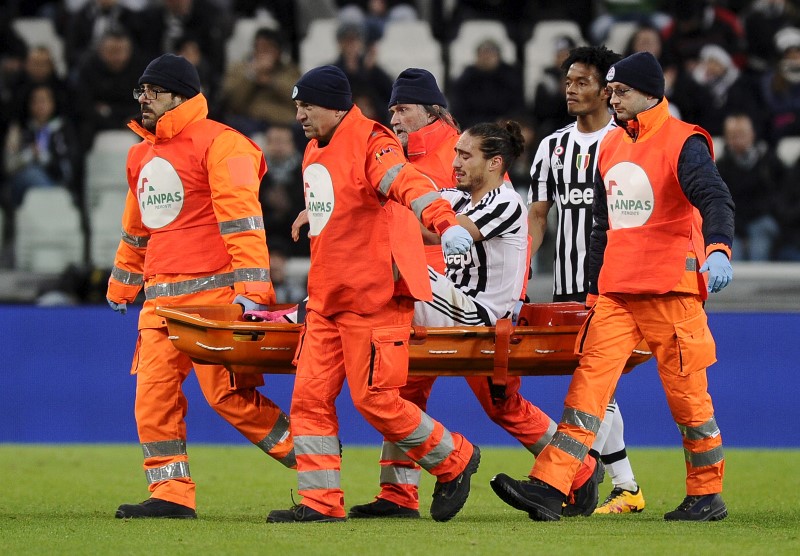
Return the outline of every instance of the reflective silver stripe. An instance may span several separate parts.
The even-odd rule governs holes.
[[[427,454],[417,461],[418,464],[427,470],[431,470],[446,460],[454,450],[454,444],[451,433],[446,428],[439,443]]]
[[[171,440],[143,443],[142,446],[144,458],[169,456],[186,455],[186,441],[181,439]]]
[[[561,450],[571,456],[581,461],[585,458],[589,451],[589,447],[581,443],[563,432],[556,432],[551,441],[550,445]]]
[[[696,258],[687,258],[685,264],[685,270],[688,271],[697,271],[698,268],[697,263],[698,262]]]
[[[334,455],[339,456],[341,453],[339,438],[336,436],[314,436],[304,435],[294,437],[295,455]]]
[[[434,428],[434,420],[424,412],[420,411],[421,417],[421,421],[418,427],[405,438],[395,442],[398,448],[405,453],[423,444],[430,436]]]
[[[277,461],[283,465],[288,468],[296,468],[297,463],[296,460],[296,456],[294,450],[292,450],[285,456],[281,459]]]
[[[691,427],[678,424],[678,427],[683,437],[684,437],[688,440],[699,440],[707,438],[714,438],[720,435],[720,431],[715,420],[715,417],[712,416],[707,422],[696,427]]]
[[[111,272],[111,277],[123,284],[128,285],[140,286],[144,283],[143,274],[130,272],[122,269],[114,265]]]
[[[270,274],[268,269],[262,268],[242,268],[234,270],[234,281],[237,282],[256,282],[254,281],[266,282],[270,281]]]
[[[285,413],[281,412],[275,424],[270,432],[260,441],[256,445],[266,453],[268,453],[277,445],[287,439],[290,433],[289,430],[289,418]]]
[[[340,489],[340,472],[336,470],[327,469],[329,470],[303,471],[297,473],[299,490],[332,489]]]
[[[579,427],[592,432],[596,434],[597,433],[602,422],[602,419],[598,417],[576,409],[566,407],[562,415],[561,422],[571,425]]]
[[[551,419],[547,430],[543,436],[534,444],[530,446],[525,446],[529,451],[537,457],[548,443],[549,444],[557,429],[557,424]]]
[[[405,164],[397,164],[391,168],[386,172],[384,176],[381,180],[379,184],[379,189],[383,194],[387,196],[392,184],[401,170]]]
[[[152,299],[160,297],[175,296],[190,294],[222,287],[229,287],[233,285],[234,281],[234,272],[227,273],[192,279],[178,282],[168,283],[158,283],[145,288],[145,295],[146,299]]]
[[[170,463],[161,467],[149,469],[145,471],[148,484],[152,484],[163,481],[179,478],[186,478],[190,477],[189,466],[188,462],[182,461]]]
[[[684,449],[686,461],[693,467],[700,467],[711,466],[724,460],[723,446],[718,446],[705,452],[694,453]]]
[[[421,220],[423,211],[432,203],[438,199],[442,198],[438,192],[429,192],[414,200],[411,204],[411,208],[417,217],[417,218]]]
[[[219,228],[222,235],[246,231],[257,230],[264,230],[264,223],[263,216],[253,216],[219,223]]]
[[[136,236],[129,234],[123,230],[121,234],[122,241],[132,246],[137,248],[141,248],[146,247],[149,241],[149,236]]]
[[[382,461],[413,461],[397,446],[393,442],[384,441],[382,445],[381,458]]]
[[[419,468],[402,467],[391,465],[381,466],[380,479],[380,484],[411,485],[417,486],[420,480],[421,472]]]

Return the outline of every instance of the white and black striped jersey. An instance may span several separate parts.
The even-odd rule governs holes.
[[[597,163],[597,156],[600,143],[607,132],[617,126],[612,118],[604,128],[591,133],[578,132],[576,121],[545,137],[540,143],[531,170],[532,184],[529,191],[528,202],[541,201],[553,201],[557,209],[557,232],[554,259],[554,295],[567,295],[588,292],[588,280],[585,268],[585,262],[592,225],[591,213],[593,197],[593,186]]]
[[[461,291],[498,318],[508,317],[514,305],[519,298],[528,269],[527,250],[527,237],[528,233],[527,212],[522,198],[513,188],[499,187],[488,193],[473,207],[470,194],[451,188],[442,190],[441,194],[452,206],[455,212],[467,216],[478,227],[484,239],[475,243],[467,254],[446,257],[446,276]]]

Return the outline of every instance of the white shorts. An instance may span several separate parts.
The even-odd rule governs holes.
[[[455,287],[452,281],[442,275],[435,272],[429,267],[429,273],[433,295],[433,301],[416,301],[412,324],[429,327],[478,326],[493,326],[497,318],[483,307],[475,303],[473,299]]]

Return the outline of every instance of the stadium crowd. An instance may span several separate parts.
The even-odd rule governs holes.
[[[778,148],[800,136],[800,10],[795,0],[546,0],[448,1],[346,0],[9,0],[0,7],[0,198],[3,228],[0,268],[14,269],[15,214],[32,186],[66,187],[81,214],[85,234],[92,224],[86,210],[87,159],[101,130],[125,130],[140,108],[130,95],[148,60],[166,51],[182,55],[197,67],[212,116],[251,137],[262,146],[269,166],[260,193],[270,251],[279,258],[308,256],[308,241],[290,242],[292,219],[303,207],[300,164],[306,140],[296,121],[290,90],[303,71],[302,49],[313,19],[335,19],[337,50],[325,62],[341,67],[350,82],[355,102],[365,115],[388,125],[390,88],[395,78],[377,61],[386,29],[395,21],[425,21],[442,48],[442,65],[449,70],[451,60],[448,48],[465,20],[493,20],[502,22],[515,51],[504,56],[500,36],[481,39],[469,63],[457,77],[445,70],[441,83],[452,105],[452,113],[463,127],[510,117],[522,123],[527,150],[508,172],[517,189],[528,190],[531,163],[540,139],[571,121],[565,104],[560,63],[576,44],[604,44],[619,26],[631,29],[623,55],[645,50],[655,54],[664,69],[669,107],[682,120],[702,126],[714,137],[717,164],[737,204],[734,260],[800,260],[800,161]],[[526,46],[538,24],[567,20],[577,24],[581,36],[555,36],[555,57],[531,86],[525,76],[534,60],[526,59]],[[32,18],[50,21],[64,50],[59,52],[20,34],[14,21]],[[226,50],[237,23],[248,18],[260,24],[241,59],[227,59]],[[419,65],[410,53],[405,66]]]

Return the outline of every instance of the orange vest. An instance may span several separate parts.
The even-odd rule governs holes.
[[[658,105],[638,115],[640,131],[635,143],[622,127],[610,131],[602,142],[598,158],[598,168],[606,188],[609,226],[606,248],[598,282],[599,293],[663,293],[687,290],[686,270],[694,271],[694,277],[688,280],[689,290],[707,296],[702,277],[697,271],[704,261],[704,244],[701,228],[702,220],[698,211],[687,199],[678,180],[678,160],[682,147],[690,135],[699,134],[705,137],[711,149],[712,141],[707,132],[701,128],[681,121],[669,115],[667,101],[663,100]],[[693,268],[687,261],[687,255],[698,258]]]
[[[415,132],[409,133],[408,144],[406,151],[408,160],[421,172],[432,179],[438,189],[455,187],[455,182],[452,164],[455,154],[454,148],[460,136],[457,130],[441,120],[437,120]],[[441,244],[425,245],[425,249],[427,264],[443,275],[446,269]]]
[[[385,162],[385,180],[393,180],[389,171],[405,163],[402,147],[396,137],[386,128],[366,118],[355,105],[339,124],[330,142],[322,147],[315,138],[306,147],[303,163],[303,177],[311,240],[310,268],[308,277],[309,309],[327,316],[343,311],[365,314],[374,313],[386,304],[397,290],[394,264],[405,282],[404,290],[413,298],[430,300],[432,296],[425,262],[419,222],[408,208],[385,197],[378,189],[382,184],[370,182],[366,169],[382,158]],[[431,182],[419,175],[419,180],[404,185],[419,188],[420,196],[434,190]],[[370,152],[369,145],[377,136],[386,147],[385,152]]]

